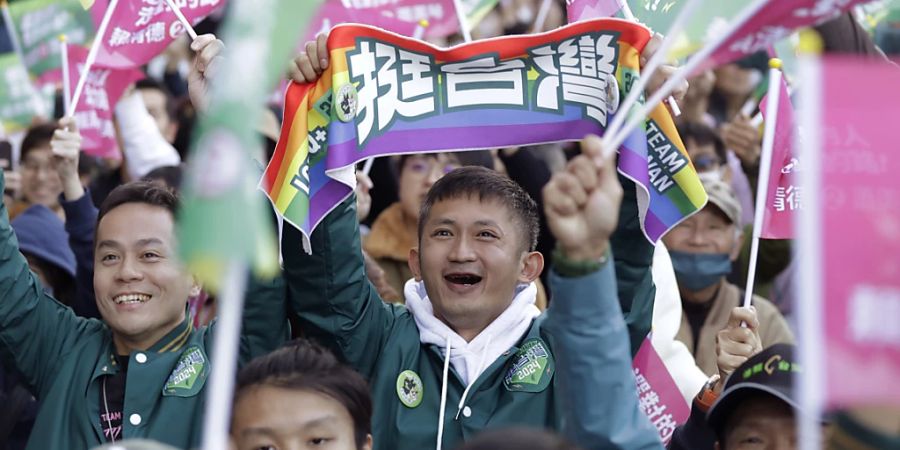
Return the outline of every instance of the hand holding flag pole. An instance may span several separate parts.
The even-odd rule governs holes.
[[[754,287],[759,246],[759,241],[762,229],[768,195],[768,189],[773,149],[775,137],[782,74],[781,69],[782,61],[773,57],[769,62],[769,81],[766,106],[765,125],[760,161],[755,204],[753,231],[746,288],[742,306],[747,308],[751,303]]]

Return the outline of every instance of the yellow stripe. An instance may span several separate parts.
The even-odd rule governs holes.
[[[191,323],[190,325],[189,321],[186,325],[185,330],[171,341],[159,350],[160,353],[165,352],[172,351],[172,347],[180,340],[185,340],[190,333],[192,329]]]

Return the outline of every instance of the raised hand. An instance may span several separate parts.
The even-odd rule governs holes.
[[[80,198],[85,194],[78,172],[79,157],[81,149],[82,138],[76,126],[74,119],[70,117],[65,117],[59,120],[60,128],[55,131],[50,143],[51,150],[53,154],[54,165],[62,184],[64,198],[68,201],[73,201]]]
[[[571,160],[564,171],[557,172],[543,190],[543,198],[548,225],[563,253],[572,261],[596,261],[603,257],[607,251],[609,237],[617,228],[619,209],[623,192],[617,177],[614,155],[604,158],[600,139],[596,136],[591,135],[582,140],[582,154]]]
[[[224,43],[211,33],[198,36],[189,46],[195,53],[194,60],[187,78],[189,95],[192,103],[198,111],[206,111],[209,106],[209,94],[210,80],[214,78],[220,67],[224,58],[222,54],[225,48]]]
[[[289,67],[289,76],[293,81],[301,84],[306,83],[312,83],[318,80],[319,76],[326,70],[329,64],[327,46],[327,34],[318,34],[316,41],[310,41],[305,44],[305,51],[301,53],[290,62]]]
[[[723,382],[738,367],[751,357],[762,350],[761,340],[759,334],[759,323],[755,308],[749,308],[737,307],[732,310],[726,328],[717,333],[717,362],[719,373]],[[741,325],[746,323],[746,327]]]

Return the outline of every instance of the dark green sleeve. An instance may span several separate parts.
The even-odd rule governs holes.
[[[102,331],[103,325],[97,320],[76,317],[72,310],[44,293],[42,287],[19,250],[17,239],[9,223],[6,206],[0,201],[0,354],[6,367],[15,368],[29,387],[39,398],[49,390],[53,383],[59,366],[64,360],[67,353],[76,346],[76,342],[85,335]],[[0,173],[0,192],[5,184]]]
[[[326,216],[311,236],[312,255],[304,253],[300,231],[286,224],[283,233],[282,251],[284,262],[284,269],[292,309],[298,315],[302,332],[307,336],[329,347],[364,376],[371,376],[384,343],[393,325],[398,311],[383,302],[366,277],[355,207],[355,196],[351,196]]]
[[[280,272],[276,277],[269,279],[261,279],[249,274],[242,316],[242,325],[239,352],[239,365],[243,364],[254,358],[274,351],[290,338],[290,328],[288,320],[287,286]]]
[[[618,226],[610,241],[614,258],[619,301],[627,325],[630,341],[632,358],[636,353],[650,330],[656,289],[652,279],[651,269],[654,247],[645,237],[640,225],[635,183],[619,174],[624,193],[620,210]]]

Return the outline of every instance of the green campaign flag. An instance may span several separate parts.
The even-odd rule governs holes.
[[[259,275],[272,274],[278,269],[277,247],[270,219],[273,214],[264,194],[257,189],[263,162],[262,139],[256,130],[262,116],[265,100],[279,77],[284,71],[304,24],[316,9],[317,1],[277,0],[232,1],[222,36],[226,46],[225,58],[211,89],[209,110],[201,119],[198,134],[189,158],[182,209],[179,215],[178,232],[181,258],[196,276],[214,291],[222,281],[226,266],[231,262],[242,261],[252,266]]]
[[[683,59],[700,49],[703,43],[723,32],[741,10],[748,6],[750,2],[743,0],[723,0],[719,1],[705,1],[686,22],[683,32],[676,42],[671,52],[671,56],[676,59]],[[632,0],[628,3],[636,19],[657,33],[666,34],[668,30],[687,0]]]
[[[29,127],[36,116],[43,116],[44,111],[42,102],[30,79],[26,69],[18,55],[14,53],[0,54],[0,119],[6,132],[13,132]]]
[[[65,33],[68,43],[86,45],[94,36],[94,24],[89,12],[84,9],[79,0],[17,0],[9,3],[9,10],[22,51],[24,62],[32,76],[39,77],[50,71],[61,67],[59,35]]]

